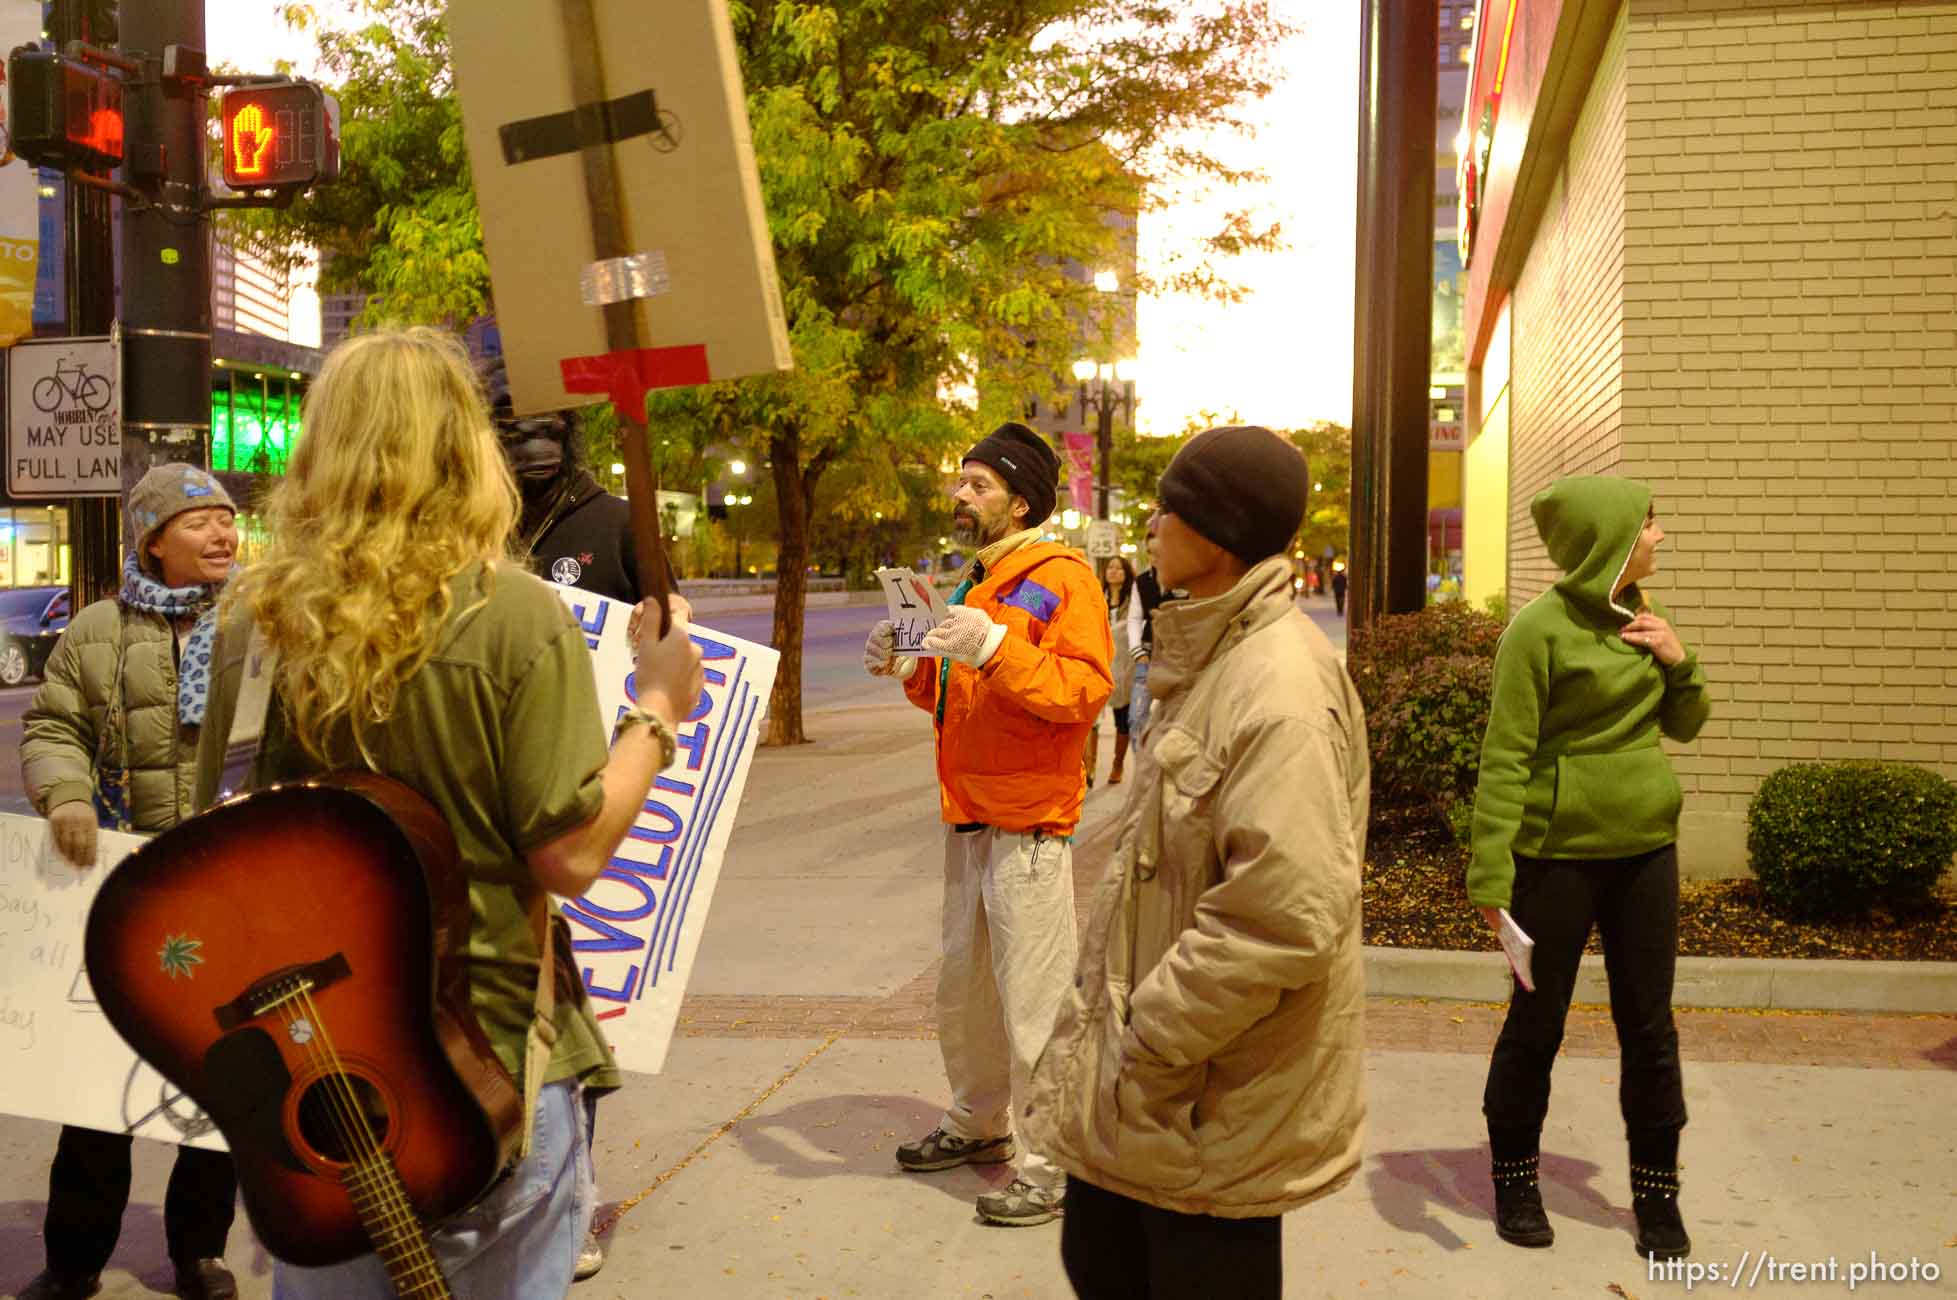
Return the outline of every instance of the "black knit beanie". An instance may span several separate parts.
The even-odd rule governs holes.
[[[980,462],[1000,473],[1011,493],[1024,497],[1030,508],[1021,526],[1030,528],[1044,522],[1052,512],[1057,499],[1057,484],[1060,465],[1058,456],[1045,439],[1028,427],[1018,422],[1005,422],[970,449],[962,460]]]
[[[1212,428],[1191,438],[1177,453],[1160,478],[1158,492],[1162,507],[1208,540],[1229,551],[1249,566],[1287,549],[1304,518],[1309,488],[1309,471],[1303,454],[1290,442],[1261,425]]]

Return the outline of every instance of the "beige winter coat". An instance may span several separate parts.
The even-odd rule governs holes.
[[[181,726],[178,718],[176,649],[172,628],[164,616],[135,609],[122,610],[114,598],[91,603],[69,624],[48,660],[44,680],[24,715],[20,753],[25,791],[43,815],[65,802],[92,799],[97,768],[117,779],[127,770],[130,830],[155,831],[172,827],[192,810],[198,729]]]
[[[1156,613],[1150,687],[1156,702],[1110,868],[1084,928],[1077,977],[1034,1074],[1022,1129],[1028,1141],[1071,1173],[1107,1190],[1175,1212],[1236,1218],[1276,1215],[1338,1189],[1359,1166],[1364,1117],[1360,876],[1368,812],[1369,768],[1361,703],[1322,632],[1294,606],[1289,562],[1280,557],[1259,564],[1221,597],[1163,605]]]

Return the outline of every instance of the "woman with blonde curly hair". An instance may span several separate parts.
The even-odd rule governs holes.
[[[656,616],[638,620],[638,708],[626,714],[608,754],[584,635],[558,596],[507,553],[518,497],[464,351],[451,336],[425,327],[360,335],[333,350],[305,401],[302,438],[267,510],[272,540],[264,557],[227,590],[198,772],[200,806],[215,795],[253,628],[278,655],[255,785],[356,766],[410,785],[440,809],[453,833],[471,890],[470,981],[474,1011],[500,1058],[521,1085],[542,956],[532,918],[550,894],[581,896],[609,859],[674,750],[673,728],[703,687],[699,651],[688,639],[685,601],[672,597],[672,630],[661,638]],[[432,1239],[457,1297],[564,1295],[593,1211],[591,1168],[579,1113],[579,1081],[613,1064],[587,1003],[564,997],[555,1008],[555,1040],[530,1119],[530,1153],[516,1171]],[[392,1296],[383,1265],[372,1255],[325,1270],[278,1265],[274,1293],[282,1300]]]

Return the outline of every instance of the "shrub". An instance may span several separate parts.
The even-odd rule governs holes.
[[[1492,617],[1506,622],[1508,616],[1507,591],[1503,589],[1490,594],[1483,602],[1483,610]]]
[[[1461,655],[1492,658],[1503,628],[1502,621],[1457,601],[1434,604],[1414,613],[1382,616],[1366,629],[1353,631],[1348,642],[1347,667],[1369,712],[1383,696],[1385,680],[1395,671],[1411,668],[1428,658]]]
[[[1379,706],[1367,714],[1374,797],[1390,803],[1423,803],[1442,816],[1450,804],[1472,796],[1478,769],[1480,745],[1487,725],[1492,687],[1492,658],[1467,655],[1431,656],[1388,677]]]
[[[1931,771],[1905,763],[1850,761],[1791,765],[1766,777],[1753,799],[1748,812],[1748,848],[1752,867],[1769,899],[1798,917],[1861,916],[1874,908],[1905,908],[1924,905],[1957,852],[1957,788]]]

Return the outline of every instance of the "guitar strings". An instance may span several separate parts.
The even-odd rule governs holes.
[[[359,1173],[364,1161],[371,1170],[386,1157],[348,1080],[349,1076],[309,992],[299,992],[316,1033],[316,1045],[308,1045],[307,1055],[329,1062],[329,1075],[320,1079],[352,1159],[348,1164],[370,1195],[377,1192],[379,1216],[395,1247],[396,1263],[407,1274],[430,1274],[446,1295],[446,1280],[420,1234],[421,1226],[410,1205],[380,1172],[379,1184]],[[296,1022],[299,1012],[288,1002],[285,1013],[288,1026]],[[404,1242],[407,1254],[419,1258],[401,1260]],[[357,1149],[366,1146],[365,1154]]]
[[[307,1047],[308,1056],[327,1061],[330,1073],[319,1081],[335,1114],[334,1119],[351,1157],[349,1163],[357,1172],[361,1162],[379,1163],[385,1156],[349,1081],[349,1076],[308,990],[299,991],[315,1033],[315,1044]],[[397,1243],[406,1239],[410,1253],[421,1256],[410,1263],[410,1272],[429,1272],[437,1266],[419,1235],[420,1225],[411,1205],[383,1176],[378,1191],[380,1218]],[[296,1023],[298,1010],[286,1003],[286,1024]]]

